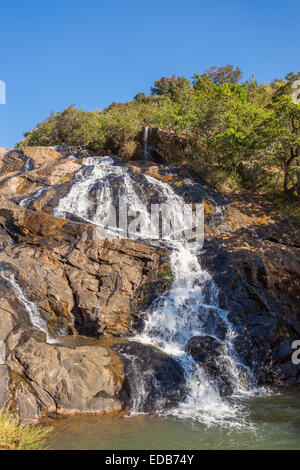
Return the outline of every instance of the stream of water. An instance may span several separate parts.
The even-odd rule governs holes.
[[[149,134],[151,131],[149,126],[145,126],[144,130],[143,139],[143,148],[144,160],[147,161],[151,161],[152,159],[151,153],[149,147],[148,138],[149,140]]]

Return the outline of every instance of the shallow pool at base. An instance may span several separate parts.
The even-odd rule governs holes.
[[[128,417],[124,415],[99,417],[95,416],[73,417],[65,418],[54,422],[54,430],[47,442],[48,449],[127,450],[160,450],[227,449],[300,449],[300,395],[299,390],[295,392],[258,398],[251,400],[246,404],[252,424],[252,429],[227,429],[223,427],[208,427],[202,424],[189,420],[185,421],[174,417],[164,417],[145,415],[138,415]]]

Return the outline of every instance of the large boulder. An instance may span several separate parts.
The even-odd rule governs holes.
[[[117,396],[121,389],[124,379],[123,367],[117,355],[109,348],[101,346],[84,345],[76,347],[66,347],[61,344],[47,344],[43,335],[39,331],[19,329],[7,339],[7,356],[6,360],[10,385],[7,391],[6,408],[17,413],[23,422],[32,423],[41,417],[54,413],[66,415],[80,413],[102,413],[120,410],[122,406]],[[1,369],[0,371],[0,384],[1,382]]]
[[[125,376],[125,380],[120,397],[125,405],[128,404],[131,409],[138,412],[150,412],[163,411],[175,407],[179,401],[183,399],[185,394],[185,382],[184,371],[180,364],[173,358],[153,346],[143,344],[132,341],[127,343],[121,343],[114,346],[114,348],[121,356],[124,364]]]
[[[183,160],[186,148],[188,143],[186,138],[178,135],[174,132],[166,131],[159,128],[150,126],[148,129],[147,146],[153,160],[157,162],[162,162],[166,163],[179,161]],[[145,129],[135,137],[136,142],[139,142],[142,148],[138,148],[133,157],[142,159],[144,158],[143,149],[145,145],[144,138],[145,140]]]
[[[36,146],[26,146],[22,148],[22,153],[27,157],[31,159],[33,163],[35,168],[40,167],[44,167],[57,160],[61,157],[60,153],[50,147]]]

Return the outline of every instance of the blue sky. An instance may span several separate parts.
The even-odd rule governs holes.
[[[274,0],[159,0],[116,0],[112,1],[90,0],[38,0],[1,2],[1,3],[1,25],[0,32],[1,56],[0,79],[7,83],[7,105],[0,105],[0,147],[11,147],[22,138],[23,133],[54,111],[62,110],[71,104],[75,104],[85,110],[102,109],[113,101],[120,102],[129,100],[139,91],[147,92],[154,81],[162,76],[183,75],[189,78],[195,73],[200,73],[209,66],[229,63],[240,66],[246,78],[253,73],[259,82],[267,82],[284,76],[291,71],[299,71],[299,30],[300,0]]]

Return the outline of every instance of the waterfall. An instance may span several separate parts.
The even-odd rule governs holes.
[[[143,148],[144,160],[147,161],[152,161],[151,153],[149,149],[148,140],[150,130],[151,131],[149,126],[145,126],[143,136]]]
[[[142,331],[133,340],[155,346],[178,360],[184,369],[187,383],[188,395],[179,406],[169,412],[179,417],[195,419],[209,424],[243,425],[245,418],[244,409],[239,403],[239,399],[252,393],[251,375],[239,361],[233,345],[234,331],[227,317],[228,312],[218,306],[218,289],[208,272],[202,269],[199,260],[201,253],[191,250],[188,243],[182,240],[174,240],[170,239],[168,245],[172,250],[170,262],[173,279],[171,290],[155,300],[145,314],[145,324]],[[126,196],[132,208],[142,214],[146,229],[140,233],[140,238],[148,242],[151,237],[150,218],[147,208],[152,199],[167,204],[169,208],[169,212],[175,219],[179,217],[180,209],[185,202],[173,189],[169,184],[147,175],[133,176],[128,167],[119,165],[109,157],[91,157],[83,160],[83,166],[76,175],[75,181],[68,194],[63,197],[55,211],[55,216],[64,217],[71,213],[97,225],[104,226],[109,217],[109,208],[115,204],[117,196]],[[233,394],[230,399],[222,398],[215,383],[207,374],[203,366],[195,362],[191,355],[185,351],[186,345],[193,336],[205,336],[205,334],[222,342],[225,351],[222,357],[222,367],[230,379]],[[143,402],[141,395],[135,398],[134,412],[139,412],[139,404]],[[222,212],[217,205],[216,210],[217,216],[222,218]],[[140,383],[139,394],[143,395],[143,387]],[[145,127],[145,140],[147,143],[147,131]],[[165,242],[161,242],[161,246],[165,248]]]
[[[0,276],[6,281],[7,281],[16,296],[16,297],[25,308],[31,322],[32,326],[46,334],[47,342],[50,343],[55,343],[56,341],[50,334],[46,320],[43,318],[35,304],[29,300],[20,286],[12,273],[8,276],[5,275],[3,271],[0,274]]]

